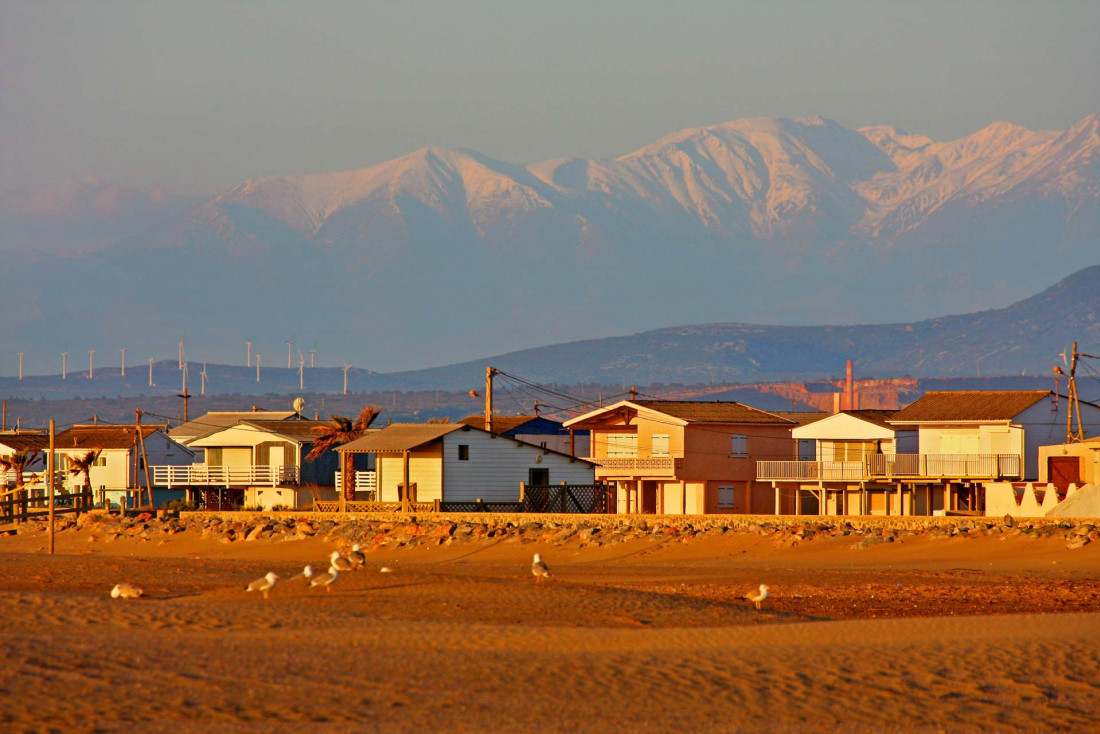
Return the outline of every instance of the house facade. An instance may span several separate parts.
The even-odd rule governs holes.
[[[494,414],[492,421],[492,432],[534,445],[575,456],[589,456],[589,436],[587,431],[570,431],[560,422],[537,415],[499,416]],[[464,419],[459,423],[485,429],[485,415],[473,415]]]
[[[340,452],[376,455],[375,472],[376,495],[372,499],[384,502],[400,502],[407,469],[411,500],[417,502],[519,502],[521,484],[593,484],[595,467],[588,461],[465,424],[393,424],[336,449]]]
[[[14,470],[8,470],[0,465],[0,490],[10,486],[15,486],[22,480],[30,480],[27,474],[36,475],[44,471],[46,467],[46,454],[49,443],[49,437],[43,433],[27,431],[2,431],[0,435],[0,457],[7,457],[20,452],[37,453],[26,466],[23,478],[16,477]]]
[[[626,400],[593,411],[563,423],[567,429],[591,431],[591,459],[596,465],[596,480],[615,483],[617,512],[626,513],[684,514],[717,513],[771,513],[786,500],[767,483],[756,480],[756,461],[794,458],[796,447],[790,432],[796,422],[737,402]]]

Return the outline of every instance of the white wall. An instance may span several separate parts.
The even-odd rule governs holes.
[[[594,484],[594,466],[580,460],[545,451],[541,448],[474,429],[453,431],[443,437],[443,493],[445,501],[473,501],[479,498],[483,501],[517,502],[519,498],[519,484],[528,481],[529,469],[549,469],[549,483]],[[458,445],[469,445],[469,460],[458,461]]]

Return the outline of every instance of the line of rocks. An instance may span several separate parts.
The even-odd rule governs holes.
[[[360,543],[364,548],[436,546],[481,542],[575,544],[579,547],[603,547],[639,539],[688,543],[699,537],[735,533],[764,537],[792,546],[822,538],[852,537],[851,548],[858,550],[917,537],[941,538],[991,536],[1020,536],[1063,539],[1072,550],[1100,540],[1100,525],[1097,521],[1064,519],[919,518],[720,516],[684,517],[525,515],[428,515],[401,517],[390,515],[363,516],[278,513],[185,513],[180,517],[157,518],[147,513],[133,518],[93,511],[77,518],[59,519],[55,527],[60,533],[76,527],[92,530],[88,542],[111,542],[126,536],[145,542],[163,540],[184,532],[221,543],[290,541],[319,536],[343,544]],[[43,520],[22,524],[16,532],[45,532],[48,528]]]

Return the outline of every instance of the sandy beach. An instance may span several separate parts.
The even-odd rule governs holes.
[[[606,547],[510,543],[490,539],[463,545],[372,550],[363,571],[344,573],[329,592],[309,588],[298,575],[306,562],[319,569],[338,543],[320,536],[290,542],[222,543],[185,533],[154,541],[123,537],[108,543],[85,526],[58,534],[56,556],[46,555],[46,535],[35,532],[0,538],[0,613],[5,664],[0,672],[0,728],[13,731],[670,731],[1088,731],[1100,720],[1100,543],[1068,551],[1062,539],[1026,537],[914,538],[855,551],[849,538],[826,538],[794,547],[739,532],[675,543],[642,539]],[[270,570],[283,577],[267,601],[243,587]],[[112,600],[107,592],[119,581],[135,582],[147,592],[139,601]],[[540,587],[529,573],[532,553],[541,552],[554,577]],[[763,582],[772,594],[759,612],[741,597]]]

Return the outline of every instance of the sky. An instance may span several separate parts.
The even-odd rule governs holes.
[[[958,138],[1001,119],[1036,129],[1063,129],[1100,108],[1100,4],[1094,0],[1051,2],[653,2],[631,1],[535,2],[159,2],[7,0],[0,4],[0,192],[89,178],[192,195],[213,195],[256,176],[354,169],[385,161],[427,146],[469,148],[516,164],[567,156],[609,158],[624,155],[676,130],[748,117],[822,115],[849,127],[886,124],[941,140]]]

